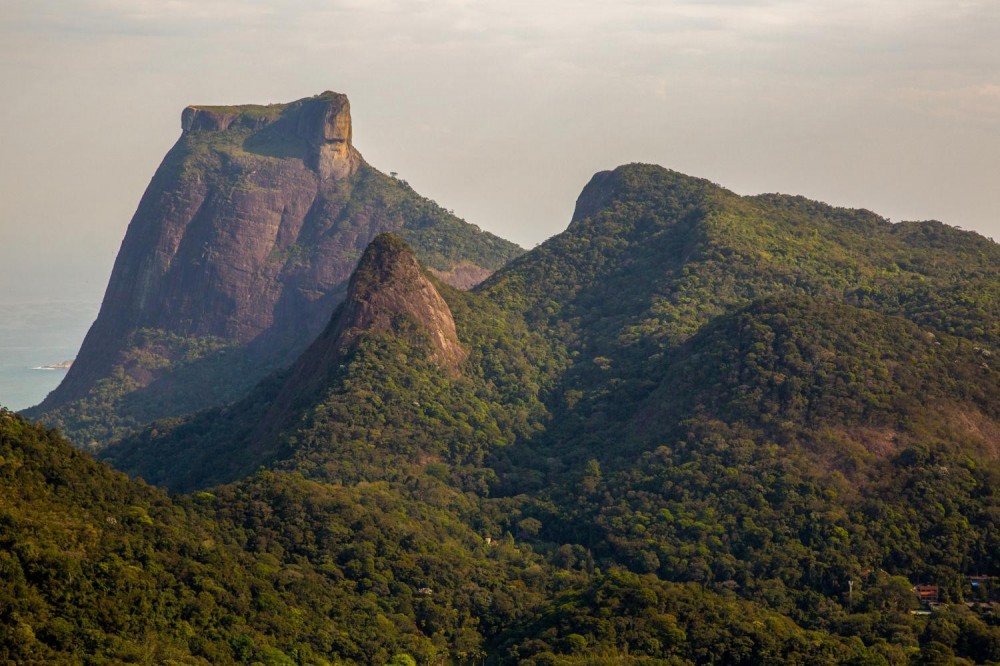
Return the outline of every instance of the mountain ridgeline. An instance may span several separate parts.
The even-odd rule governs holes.
[[[597,174],[583,190],[568,230],[505,265],[469,291],[443,283],[407,236],[375,235],[324,328],[295,361],[228,404],[152,423],[98,453],[119,469],[180,494],[168,497],[136,481],[126,483],[139,530],[115,556],[138,584],[152,570],[169,582],[172,596],[160,601],[154,587],[130,587],[130,608],[155,610],[144,642],[124,640],[125,624],[113,625],[91,643],[110,660],[145,648],[175,659],[219,663],[835,664],[963,664],[1000,662],[1000,371],[1000,245],[934,221],[893,224],[869,211],[845,209],[786,195],[739,196],[717,185],[655,166],[633,164]],[[4,624],[39,655],[64,658],[97,653],[65,636],[98,623],[107,585],[89,593],[68,628],[53,621],[62,598],[51,583],[77,564],[51,554],[54,539],[83,539],[88,525],[64,521],[60,534],[40,532],[29,516],[80,515],[86,505],[71,467],[29,475],[27,440],[67,454],[56,436],[8,416],[13,452],[0,451],[9,492],[21,492],[3,524],[16,576],[6,594],[34,603]],[[198,533],[198,542],[172,551],[159,531],[167,528]],[[101,487],[110,471],[89,463],[86,483]]]
[[[63,383],[28,414],[60,427],[81,445],[97,449],[113,437],[157,418],[180,415],[236,399],[270,372],[293,361],[322,329],[335,305],[343,299],[347,282],[365,247],[379,232],[394,231],[407,241],[430,270],[461,287],[471,286],[522,252],[517,246],[466,223],[415,192],[403,181],[383,174],[367,164],[353,145],[349,100],[344,95],[329,92],[295,102],[265,106],[189,107],[182,112],[182,136],[164,159],[143,196],[123,241],[99,315]]]

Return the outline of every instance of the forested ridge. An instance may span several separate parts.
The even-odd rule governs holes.
[[[891,223],[868,211],[843,209],[784,195],[740,197],[711,183],[645,164],[597,174],[581,195],[569,229],[511,263],[470,293],[453,289],[426,273],[415,281],[442,298],[428,311],[401,310],[392,292],[403,287],[369,269],[414,260],[405,243],[383,235],[368,248],[343,305],[300,363],[267,379],[242,399],[191,417],[158,422],[101,453],[117,467],[182,494],[169,496],[72,453],[58,435],[6,415],[8,457],[41,458],[81,478],[91,494],[113,482],[116,494],[55,535],[27,520],[87,504],[82,494],[59,494],[46,471],[10,482],[6,530],[10,567],[20,567],[18,599],[29,589],[37,607],[6,618],[7,632],[33,632],[35,655],[142,661],[151,648],[176,659],[222,663],[600,663],[615,664],[756,663],[949,664],[1000,662],[1000,497],[1000,380],[995,355],[1000,349],[1000,248],[990,240],[934,222]],[[23,542],[64,553],[92,520],[120,514],[123,503],[147,512],[118,522],[132,546],[113,551],[124,566],[178,580],[166,598],[151,581],[126,607],[145,638],[108,628],[102,644],[61,643],[45,625],[66,611],[44,577],[32,577]],[[118,591],[100,589],[74,608],[73,627],[100,626],[99,608]],[[452,321],[461,351],[458,372],[442,359],[441,322]],[[183,576],[191,560],[224,582],[204,590]],[[196,616],[186,600],[205,591],[217,609]],[[102,556],[50,558],[54,571]],[[194,544],[217,543],[210,561]]]

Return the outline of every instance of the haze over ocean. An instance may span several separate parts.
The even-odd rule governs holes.
[[[65,369],[47,370],[43,366],[60,363],[74,358],[89,327],[96,317],[100,303],[87,300],[34,301],[32,302],[0,302],[0,406],[15,410],[20,410],[36,404],[55,388],[65,375]]]

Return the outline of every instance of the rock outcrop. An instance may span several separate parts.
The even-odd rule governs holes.
[[[379,233],[393,231],[404,237],[425,264],[445,275],[462,265],[461,287],[468,287],[470,269],[483,277],[522,252],[518,247],[462,221],[416,193],[403,181],[384,175],[367,164],[353,145],[350,106],[345,95],[328,92],[292,103],[263,106],[187,107],[182,114],[182,136],[164,160],[142,198],[124,239],[98,316],[64,382],[31,415],[63,428],[72,438],[99,445],[122,430],[152,420],[234,400],[268,372],[290,362],[322,331],[366,245]]]
[[[438,386],[469,385],[462,371],[468,355],[458,337],[451,309],[408,245],[394,234],[378,235],[365,251],[352,278],[344,300],[332,314],[325,329],[288,369],[262,380],[245,398],[222,408],[209,409],[176,422],[158,422],[101,450],[98,455],[124,471],[180,491],[230,482],[295,455],[297,433],[344,398],[354,385],[370,381],[372,369],[387,363],[402,363],[407,369],[402,384],[429,382]],[[384,387],[381,399],[392,405],[395,388]],[[325,442],[319,445],[333,452],[341,443]],[[351,412],[363,406],[348,398]],[[380,356],[385,344],[394,350],[387,356]],[[419,455],[410,450],[405,456]]]
[[[448,305],[422,270],[414,254],[400,238],[387,233],[377,236],[367,248],[351,279],[346,298],[334,314],[326,328],[294,364],[280,391],[250,438],[251,447],[265,447],[273,444],[277,435],[294,417],[294,404],[317,402],[329,377],[359,337],[367,335],[410,335],[404,329],[413,324],[421,339],[415,344],[425,344],[428,356],[450,377],[458,377],[466,352],[459,342],[453,317]]]
[[[305,99],[286,105],[220,107],[206,106],[189,106],[182,113],[182,128],[183,132],[222,132],[234,128],[257,132],[274,123],[287,135],[296,137],[304,141],[307,149],[303,156],[305,162],[315,170],[322,180],[343,178],[355,174],[363,160],[352,144],[352,127],[349,99],[344,95],[328,91],[316,97]]]
[[[454,319],[447,304],[430,281],[423,273],[415,256],[402,240],[390,233],[378,235],[367,248],[351,280],[344,304],[326,330],[310,348],[311,352],[321,356],[337,353],[360,333],[393,332],[396,328],[395,322],[400,315],[408,317],[426,332],[431,342],[430,356],[451,375],[459,375],[459,365],[466,355],[458,341]],[[298,364],[303,370],[321,365],[320,359],[307,354]]]

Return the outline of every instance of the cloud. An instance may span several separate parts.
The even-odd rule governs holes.
[[[7,27],[39,33],[100,36],[109,35],[168,35],[210,31],[231,31],[263,25],[281,11],[281,6],[271,0],[81,0],[69,4],[60,0],[13,0],[11,11],[4,23]]]
[[[933,89],[909,87],[896,89],[893,94],[899,102],[911,108],[917,109],[926,114],[953,121],[984,123],[994,125],[1000,124],[1000,84],[990,83],[982,83],[974,85],[944,89]]]
[[[427,193],[457,205],[481,195],[477,220],[513,217],[509,195],[488,200],[495,181],[511,192],[561,178],[565,189],[524,197],[523,216],[541,229],[543,218],[532,206],[572,199],[585,171],[635,159],[714,168],[719,176],[746,169],[740,155],[766,155],[754,172],[786,170],[820,193],[832,176],[808,159],[854,146],[851,158],[890,166],[901,146],[928,145],[936,134],[952,140],[955,127],[975,127],[980,133],[967,145],[983,147],[978,172],[996,174],[997,141],[1000,3],[993,0],[506,0],[49,0],[0,0],[0,72],[13,100],[0,113],[34,123],[54,95],[69,95],[78,106],[90,103],[96,127],[110,98],[171,117],[163,142],[175,139],[174,109],[191,102],[285,101],[330,87],[350,94],[357,108],[358,132],[375,163],[403,167],[441,189]],[[928,163],[963,174],[963,183],[973,183],[969,164],[945,164],[936,158]],[[38,148],[25,140],[20,160],[9,146],[13,174]],[[475,197],[466,174],[488,173]],[[552,173],[521,166],[527,155]],[[899,139],[892,149],[883,139],[888,132]],[[771,151],[783,157],[765,165]],[[131,132],[146,131],[133,121]],[[83,152],[97,155],[103,145]]]
[[[500,3],[490,0],[195,0],[14,0],[4,24],[80,34],[234,34],[249,28],[280,39],[314,41],[326,35],[327,40],[383,44],[386,40],[449,47],[460,46],[478,49],[531,43],[558,56],[566,44],[601,51],[602,43],[628,47],[635,39],[645,48],[709,53],[732,52],[749,49],[780,52],[789,44],[802,49],[801,40],[837,45],[924,42],[951,43],[950,36],[981,35],[998,27],[999,3],[982,0],[836,0],[627,0],[613,3],[605,0],[510,0]]]

